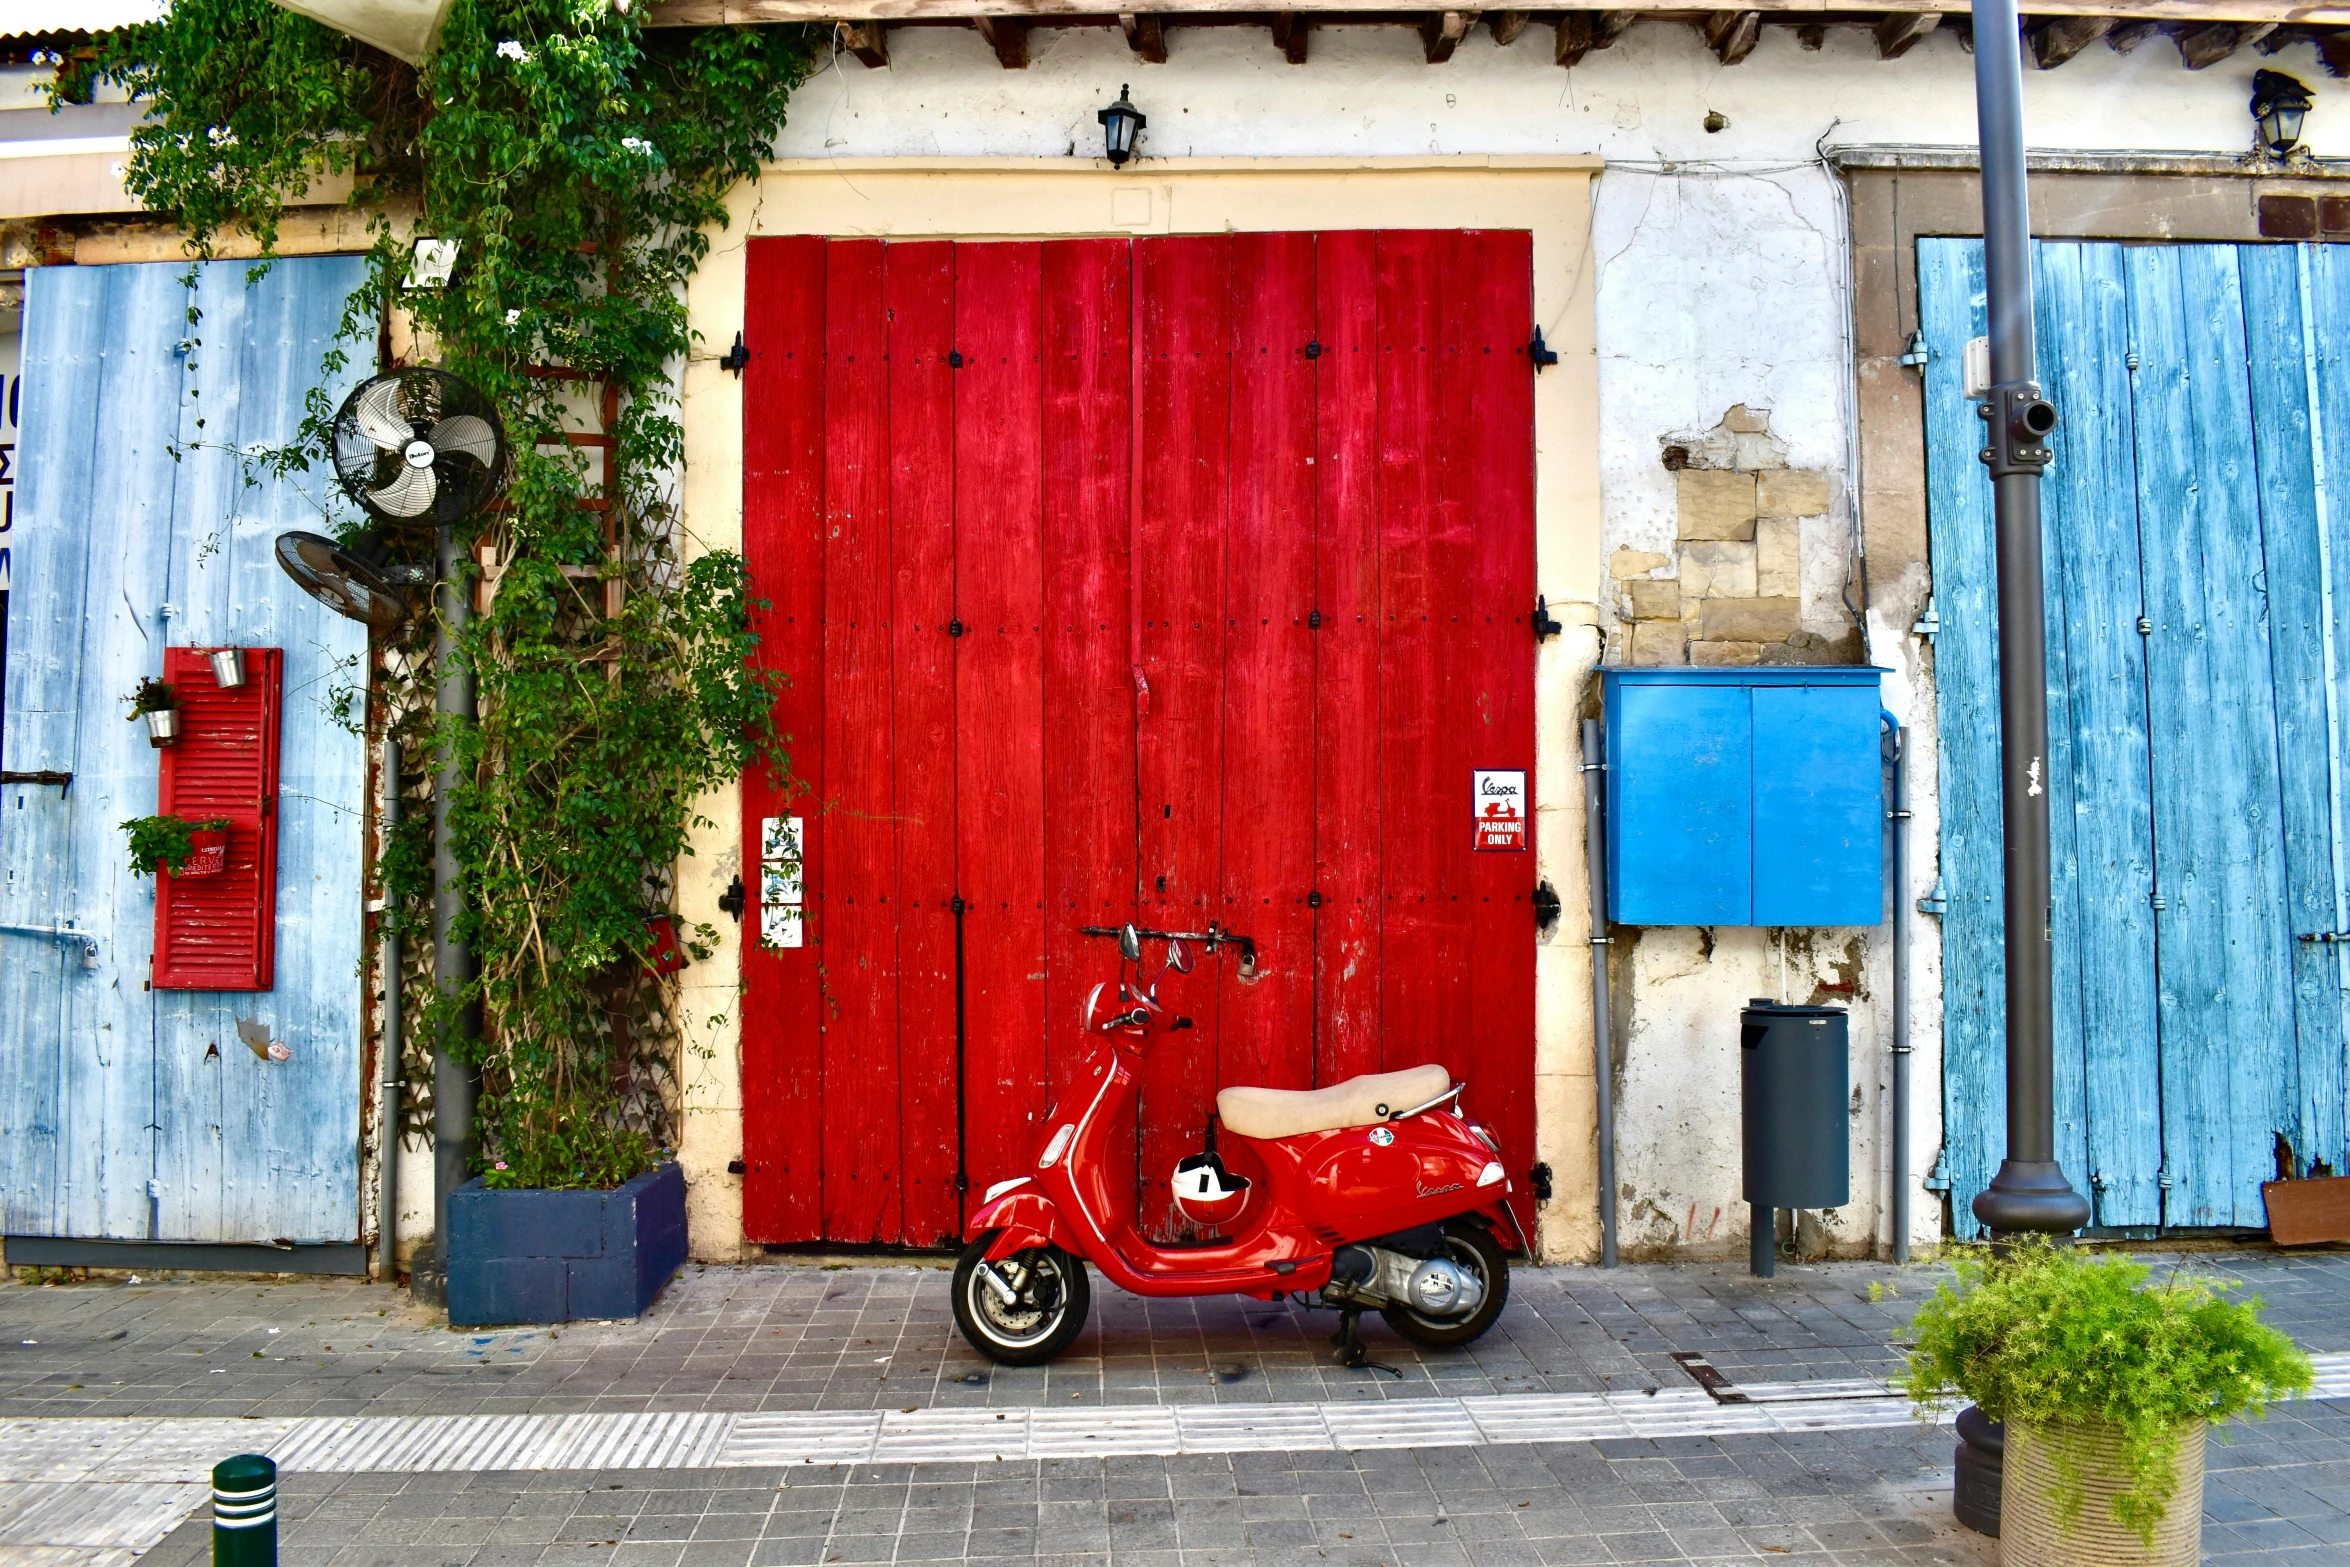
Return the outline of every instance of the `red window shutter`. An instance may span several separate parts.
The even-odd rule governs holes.
[[[207,656],[190,648],[168,648],[163,677],[174,687],[181,705],[180,738],[162,750],[158,811],[196,821],[223,817],[230,823],[226,870],[216,875],[184,879],[159,874],[152,983],[157,990],[266,991],[273,987],[275,888],[282,665],[280,648],[243,648],[245,683],[228,691],[216,685]]]

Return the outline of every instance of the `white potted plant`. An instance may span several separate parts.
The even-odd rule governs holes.
[[[161,678],[143,678],[130,698],[132,708],[129,717],[132,722],[145,719],[151,745],[158,748],[174,743],[179,734],[179,702],[175,688]]]
[[[2205,1445],[2209,1427],[2311,1388],[2312,1366],[2287,1337],[2259,1320],[2259,1300],[2229,1301],[2226,1283],[2175,1271],[2158,1285],[2145,1264],[2034,1239],[1960,1258],[1955,1274],[1918,1313],[1906,1372],[1894,1383],[1927,1413],[1968,1398],[2006,1426],[2000,1531],[2003,1567],[2087,1567],[2091,1564],[2192,1564],[2199,1561]]]

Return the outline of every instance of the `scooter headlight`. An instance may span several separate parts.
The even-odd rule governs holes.
[[[1500,1162],[1488,1162],[1481,1171],[1476,1184],[1481,1189],[1504,1181],[1506,1172]]]

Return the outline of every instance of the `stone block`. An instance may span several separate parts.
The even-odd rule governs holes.
[[[1784,468],[1784,444],[1765,434],[1740,434],[1733,438],[1733,461],[1738,468],[1749,471]]]
[[[1757,488],[1754,474],[1698,469],[1685,469],[1677,475],[1678,537],[1685,540],[1712,540],[1751,541],[1757,514]]]
[[[1705,601],[1700,608],[1700,639],[1711,641],[1781,643],[1801,629],[1801,601],[1796,597],[1766,598],[1716,598]]]
[[[1771,410],[1767,408],[1755,409],[1741,403],[1731,406],[1720,421],[1723,428],[1734,434],[1757,435],[1769,433]]]
[[[1763,597],[1800,597],[1800,523],[1793,518],[1766,516],[1758,520],[1756,541],[1755,592]]]
[[[1640,667],[1680,666],[1686,661],[1683,625],[1675,621],[1640,621],[1632,627],[1631,664]]]
[[[1760,663],[1762,645],[1756,642],[1699,640],[1691,643],[1688,648],[1689,662],[1694,666],[1707,667],[1753,666]]]
[[[1660,553],[1619,547],[1610,558],[1608,573],[1619,581],[1625,581],[1644,576],[1650,571],[1669,564],[1669,557]]]
[[[1829,475],[1818,470],[1778,470],[1758,475],[1758,512],[1765,517],[1798,518],[1826,515],[1830,508]]]
[[[1698,541],[1683,545],[1680,552],[1680,589],[1685,600],[1730,597],[1752,597],[1757,591],[1757,546],[1752,543],[1729,541]]]
[[[1681,614],[1680,585],[1674,578],[1656,579],[1637,579],[1626,584],[1629,593],[1632,617],[1637,620],[1676,620]]]

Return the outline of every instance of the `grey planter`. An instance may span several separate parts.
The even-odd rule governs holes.
[[[610,1191],[496,1190],[472,1179],[449,1196],[447,1306],[452,1326],[478,1326],[636,1317],[649,1306],[686,1258],[685,1188],[679,1165],[669,1162]]]

